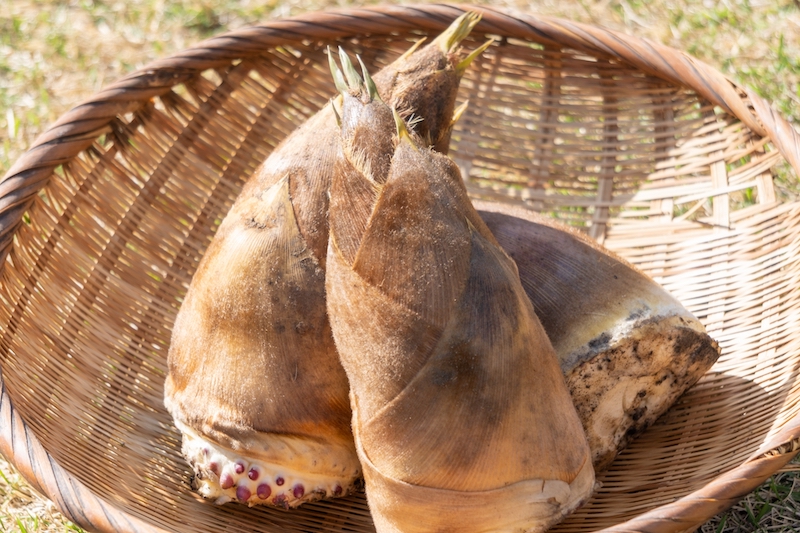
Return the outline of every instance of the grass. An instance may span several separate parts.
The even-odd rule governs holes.
[[[29,533],[59,533],[82,532],[83,530],[63,517],[52,502],[44,498],[34,491],[16,471],[13,467],[0,457],[0,533],[12,532]]]
[[[702,526],[698,533],[740,533],[745,532],[776,533],[791,533],[800,530],[800,472],[794,470],[787,472],[781,472],[771,477],[760,487],[729,510],[719,515]],[[797,470],[798,466],[796,461],[788,466]]]
[[[182,49],[210,35],[263,20],[299,14],[305,11],[351,5],[343,0],[51,0],[0,0],[0,172],[1,176],[47,126],[74,105],[121,76],[153,60]],[[774,107],[794,124],[800,124],[800,2],[796,0],[572,0],[505,0],[494,3],[532,12],[601,25],[657,41],[685,51],[714,66],[734,80],[753,89],[773,103]],[[703,526],[702,533],[797,531],[800,479],[795,471],[774,476],[737,506]],[[6,462],[0,462],[0,531],[38,532],[81,531],[58,514],[53,505],[35,494]]]

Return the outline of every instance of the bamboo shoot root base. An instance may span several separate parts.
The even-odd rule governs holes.
[[[570,483],[558,480],[529,479],[493,490],[463,492],[416,486],[384,476],[367,457],[363,449],[356,444],[363,464],[369,505],[377,531],[381,533],[429,533],[433,532],[472,533],[543,533],[583,504],[592,492],[595,483],[594,470],[589,460]]]
[[[311,463],[308,468],[300,469],[263,460],[213,443],[176,421],[177,426],[183,434],[182,453],[194,470],[193,488],[206,499],[212,499],[216,505],[234,501],[252,506],[257,505],[269,505],[286,509],[293,508],[305,503],[322,499],[346,496],[353,491],[355,482],[361,475],[361,467],[354,458],[350,449],[343,448],[339,454],[334,447],[292,437],[275,435],[270,437],[270,445],[260,444],[262,448],[270,448],[277,452],[283,452],[286,457],[307,458]]]

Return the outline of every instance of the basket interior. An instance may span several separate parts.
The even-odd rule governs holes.
[[[471,101],[454,132],[451,151],[474,195],[527,205],[584,229],[660,281],[700,319],[721,345],[723,356],[711,372],[597,478],[604,484],[589,503],[559,527],[557,531],[591,531],[617,523],[691,492],[750,457],[797,412],[798,314],[798,206],[777,200],[772,180],[780,154],[736,120],[689,91],[620,63],[569,49],[504,38],[493,45],[467,72],[458,99]],[[286,135],[328,101],[333,91],[323,42],[313,42],[271,49],[222,70],[209,70],[152,101],[139,112],[119,117],[90,148],[60,167],[25,218],[0,281],[0,357],[4,379],[15,406],[52,456],[100,497],[128,513],[170,531],[372,531],[363,493],[335,502],[319,502],[291,512],[203,502],[189,487],[190,470],[180,455],[180,438],[161,402],[172,323],[199,260],[246,178]],[[352,40],[343,43],[376,71],[410,46],[408,35]]]

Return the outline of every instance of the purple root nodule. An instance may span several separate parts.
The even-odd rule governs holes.
[[[278,486],[282,486],[285,482],[284,478],[280,477],[277,477],[276,479],[276,483]]]
[[[241,462],[237,461],[234,466],[234,471],[235,469],[236,474],[241,474],[243,473],[245,469],[245,465]]]
[[[273,504],[277,506],[287,509],[289,508],[287,496],[284,494],[278,494],[273,500]]]
[[[233,477],[226,473],[221,476],[220,481],[220,485],[222,489],[227,489],[231,488],[234,484],[234,482]]]
[[[297,498],[302,498],[305,492],[304,486],[301,484],[296,484],[292,492],[296,499]]]
[[[343,492],[343,488],[341,487],[342,486],[337,484],[334,489],[332,493],[336,496],[340,496]]]
[[[251,491],[245,486],[241,485],[237,487],[236,493],[237,499],[241,502],[247,502],[251,496]]]
[[[212,461],[209,465],[209,470],[213,473],[218,476],[220,472],[219,471],[219,467],[218,463]]]
[[[257,480],[259,476],[259,472],[255,468],[251,468],[248,473],[249,480],[250,479],[254,481]]]
[[[267,484],[260,484],[257,488],[257,494],[260,499],[266,500],[271,494],[271,487]]]

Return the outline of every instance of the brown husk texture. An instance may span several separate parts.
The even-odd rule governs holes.
[[[326,278],[329,314],[340,357],[350,380],[356,446],[367,471],[367,493],[379,531],[404,530],[413,518],[397,518],[403,508],[412,517],[420,509],[397,499],[384,510],[384,503],[399,496],[386,479],[443,492],[444,501],[458,501],[460,493],[500,489],[530,480],[557,480],[570,485],[589,462],[588,447],[551,346],[523,290],[513,261],[500,249],[472,207],[456,166],[447,158],[415,145],[401,123],[387,179],[371,179],[358,149],[353,150],[349,137],[357,133],[382,139],[391,126],[386,108],[365,103],[345,94],[341,123],[352,125],[342,131],[342,155],[331,191],[331,231]],[[374,195],[347,198],[373,206],[366,223],[353,220],[353,209],[333,195],[363,188],[363,183],[374,183]],[[555,508],[553,515],[521,527],[536,531],[560,519],[565,510]],[[591,486],[562,502],[570,510],[588,496]],[[464,518],[452,515],[453,529]],[[491,498],[510,499],[502,492]],[[360,183],[338,186],[339,181]],[[347,243],[344,253],[339,241]]]
[[[192,282],[172,336],[166,392],[167,405],[174,417],[210,439],[246,455],[260,453],[247,440],[268,434],[289,435],[341,446],[351,442],[346,378],[338,360],[325,313],[324,272],[328,233],[328,192],[339,137],[333,111],[326,107],[289,136],[251,177],[213,240]],[[376,77],[376,84],[386,100],[400,107],[418,110],[424,134],[437,140],[448,137],[458,78],[451,58],[434,43],[393,64]],[[375,172],[389,161],[370,161]],[[353,141],[369,146],[356,136]],[[284,460],[296,464],[297,457]],[[307,458],[309,468],[315,459]]]
[[[170,349],[170,373],[167,391],[170,401],[181,400],[178,412],[183,420],[224,445],[242,440],[254,431],[306,435],[327,435],[346,440],[349,430],[349,414],[346,401],[347,383],[335,357],[335,350],[324,310],[317,302],[324,301],[324,272],[299,230],[289,193],[289,179],[253,194],[247,189],[223,222],[197,273],[179,314]],[[292,178],[303,179],[294,172]]]

